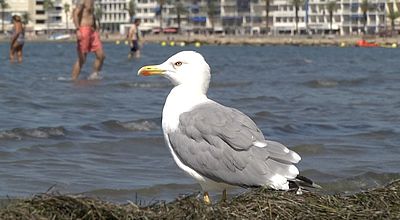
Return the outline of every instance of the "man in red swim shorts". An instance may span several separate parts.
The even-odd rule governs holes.
[[[76,80],[79,76],[82,67],[86,60],[86,57],[89,52],[94,52],[96,56],[96,59],[93,66],[93,70],[92,74],[87,79],[100,79],[100,71],[105,57],[97,26],[95,21],[96,21],[94,13],[94,0],[82,0],[73,11],[73,21],[75,25],[76,29],[77,45],[78,58],[76,62],[73,67],[72,74],[72,80]]]

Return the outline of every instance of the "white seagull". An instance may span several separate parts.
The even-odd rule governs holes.
[[[174,86],[167,98],[162,112],[162,127],[165,141],[175,161],[180,168],[198,181],[204,192],[204,202],[210,203],[208,191],[213,190],[223,190],[223,199],[226,199],[226,189],[236,186],[245,187],[258,187],[263,186],[278,190],[289,190],[289,183],[296,182],[305,182],[312,186],[317,186],[308,179],[300,176],[297,167],[293,165],[301,160],[300,156],[280,143],[274,141],[266,140],[261,131],[249,117],[236,109],[224,106],[208,98],[207,93],[211,76],[209,66],[201,54],[193,51],[183,51],[172,56],[162,64],[145,66],[139,70],[138,74],[143,76],[160,75],[169,79]]]

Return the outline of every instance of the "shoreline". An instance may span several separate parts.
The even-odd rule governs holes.
[[[147,206],[141,206],[130,201],[125,204],[118,204],[91,198],[74,195],[46,194],[35,195],[31,198],[11,201],[6,207],[0,208],[0,219],[130,219],[233,219],[362,219],[400,219],[400,180],[396,180],[383,187],[373,189],[351,195],[327,195],[316,192],[305,192],[299,195],[292,191],[274,191],[263,188],[255,189],[222,202],[218,202],[212,205],[207,205],[195,194],[178,198],[170,203],[162,201],[151,201]]]
[[[193,44],[198,43],[208,45],[252,45],[256,46],[265,45],[283,45],[306,46],[339,46],[343,47],[350,46],[355,46],[358,41],[363,38],[370,42],[373,42],[382,46],[400,45],[400,36],[392,37],[388,37],[368,36],[364,37],[360,36],[339,36],[329,35],[323,36],[319,35],[311,36],[262,36],[264,35],[256,36],[233,36],[211,35],[206,36],[204,35],[170,35],[162,34],[160,35],[147,35],[141,39],[146,43],[152,43],[170,45],[171,42],[176,45],[181,43],[188,44]],[[61,42],[75,42],[76,40],[74,36],[68,39],[62,40],[51,40],[47,39],[47,36],[28,36],[25,42],[52,42],[56,43]],[[107,37],[103,34],[101,37],[102,41],[107,43],[114,42],[125,42],[126,40],[125,36],[117,35],[110,35]],[[9,39],[5,36],[0,36],[0,43],[8,43]]]

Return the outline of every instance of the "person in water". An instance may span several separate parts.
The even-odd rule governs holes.
[[[79,77],[81,69],[84,64],[86,60],[87,54],[90,52],[94,52],[96,56],[93,67],[93,72],[87,79],[100,79],[100,73],[105,57],[105,56],[100,38],[100,35],[98,31],[98,27],[96,24],[96,19],[94,13],[94,0],[82,0],[73,11],[73,21],[76,27],[77,47],[78,58],[73,67],[72,74],[72,80],[75,80]]]
[[[25,40],[25,32],[24,27],[21,21],[21,17],[15,14],[12,18],[13,28],[13,32],[10,44],[10,55],[9,53],[10,58],[10,62],[13,63],[15,59],[15,55],[17,56],[19,64],[20,63],[22,63],[23,57],[23,48]]]
[[[133,55],[135,58],[139,58],[140,56],[140,47],[139,43],[140,37],[139,30],[138,28],[141,22],[140,19],[135,19],[129,31],[128,38],[128,39],[130,42],[130,52],[128,56],[129,60]]]

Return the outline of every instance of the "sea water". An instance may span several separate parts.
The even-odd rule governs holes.
[[[200,186],[176,166],[163,141],[161,127],[161,113],[165,99],[172,86],[167,80],[159,77],[137,77],[137,70],[144,65],[161,63],[176,52],[183,50],[196,50],[202,53],[211,67],[212,75],[209,97],[225,105],[236,108],[248,115],[255,121],[268,139],[279,141],[300,154],[302,159],[298,166],[302,174],[311,178],[323,187],[326,193],[351,193],[385,184],[400,177],[400,50],[383,48],[296,47],[292,46],[240,46],[164,47],[148,44],[143,47],[141,59],[127,60],[129,48],[121,44],[105,43],[104,48],[106,55],[101,81],[91,81],[83,80],[90,74],[94,55],[90,54],[81,75],[81,80],[73,83],[70,79],[71,68],[76,58],[76,47],[74,43],[27,43],[24,48],[24,62],[20,64],[10,64],[7,57],[8,45],[4,43],[0,44],[0,169],[0,198],[11,197],[24,197],[44,192],[79,193],[119,202],[141,200],[149,201],[163,199],[170,200],[182,194],[199,192]]]

